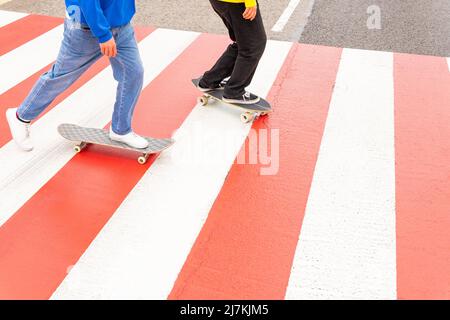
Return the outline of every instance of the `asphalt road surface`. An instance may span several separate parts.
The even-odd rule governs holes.
[[[295,41],[333,46],[445,56],[450,56],[450,0],[259,0],[269,38],[278,40]],[[134,24],[213,33],[227,33],[221,22],[212,10],[208,0],[137,0],[138,12]],[[0,9],[59,16],[64,16],[63,0],[0,0]]]

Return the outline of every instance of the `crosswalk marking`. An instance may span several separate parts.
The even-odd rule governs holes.
[[[445,245],[448,241],[447,157],[446,132],[450,58],[419,56],[360,50],[323,47],[270,41],[250,90],[264,96],[270,91],[269,101],[275,106],[275,113],[254,123],[253,129],[280,128],[280,167],[277,175],[256,186],[255,167],[232,165],[252,126],[239,123],[239,113],[218,103],[208,109],[195,104],[196,91],[189,78],[198,76],[215,61],[229,41],[228,37],[175,30],[138,28],[139,45],[145,69],[145,85],[133,124],[137,132],[160,137],[172,135],[175,129],[176,144],[146,166],[139,166],[130,154],[94,146],[74,158],[72,144],[59,137],[55,127],[63,121],[87,126],[102,127],[109,125],[115,95],[115,83],[106,59],[102,60],[52,105],[31,127],[36,149],[31,153],[20,152],[10,139],[5,119],[0,119],[0,298],[68,299],[73,298],[237,298],[342,299],[449,298],[449,286],[445,278],[450,265]],[[7,44],[0,43],[0,73],[5,76],[0,80],[0,111],[19,103],[36,79],[56,58],[63,32],[60,19],[0,11],[0,36]],[[262,187],[271,194],[258,206],[251,203],[264,194]],[[240,196],[246,197],[249,206],[240,205]],[[25,35],[20,28],[34,29]],[[319,58],[325,51],[329,60]]]
[[[5,200],[0,202],[0,226],[5,222],[54,175],[74,156],[70,143],[62,139],[57,133],[56,129],[59,124],[64,122],[75,123],[86,126],[101,127],[107,124],[110,119],[115,97],[114,93],[115,83],[111,69],[109,68],[100,73],[93,79],[32,125],[32,133],[35,144],[35,150],[29,154],[19,151],[12,140],[0,149],[0,160],[2,164],[0,171],[0,198]],[[197,37],[198,33],[174,31],[166,29],[158,29],[139,44],[144,65],[146,67],[145,84],[147,84],[153,79],[188,45]],[[95,100],[91,99],[95,96]]]
[[[0,10],[0,28],[15,21],[24,17],[28,15],[24,13],[14,12],[10,11]],[[1,4],[1,0],[0,2]]]
[[[342,50],[338,48],[323,47],[301,44],[294,44],[268,96],[275,111],[267,118],[254,122],[249,140],[241,151],[247,150],[251,140],[267,145],[268,153],[277,165],[271,166],[279,168],[276,174],[262,175],[260,170],[267,169],[267,163],[259,156],[259,164],[247,165],[237,162],[232,167],[220,192],[171,292],[169,299],[196,300],[206,296],[212,299],[265,299],[283,299],[288,281],[306,203],[323,132]],[[273,138],[269,144],[264,138],[266,134]],[[260,147],[260,155],[265,154]]]
[[[397,259],[397,290],[399,299],[436,299],[450,299],[450,234],[450,203],[449,199],[450,183],[450,110],[449,106],[450,96],[450,74],[446,71],[445,61],[442,57],[404,55],[395,53],[394,58],[394,66],[396,101],[395,111],[396,133],[396,185]]]
[[[63,34],[63,27],[62,25],[55,28],[41,36],[0,57],[0,74],[9,76],[0,77],[0,94],[2,94],[6,91],[19,83],[48,64],[55,60],[56,60]]]
[[[73,299],[98,297],[102,299],[121,298],[152,299],[165,299],[169,294],[176,277],[184,262],[223,183],[224,179],[250,128],[235,120],[240,113],[223,106],[207,108],[196,106],[175,135],[176,144],[160,156],[134,189],[108,223],[56,292],[53,299]],[[264,95],[268,92],[292,44],[270,41],[252,85],[253,90]],[[217,155],[211,162],[204,163],[205,158],[180,160],[180,156],[190,155],[194,143],[194,150]],[[129,246],[133,246],[136,250],[128,251]],[[132,265],[134,272],[127,272]]]
[[[315,171],[286,297],[292,299],[396,299],[395,228],[394,113],[393,72],[393,55],[389,53],[344,49]]]

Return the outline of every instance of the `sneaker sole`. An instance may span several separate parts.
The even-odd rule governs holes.
[[[224,90],[224,88],[223,87],[219,87],[214,89],[211,89],[207,88],[209,89],[202,88],[198,86],[197,85],[198,90],[202,91],[200,92],[209,93],[207,92],[217,91]]]
[[[146,149],[149,145],[142,147],[137,147],[129,144],[119,139],[115,139],[110,136],[109,135],[109,139],[112,141],[121,143],[125,144],[130,147],[136,149]]]
[[[236,100],[231,99],[231,100],[223,98],[222,100],[227,103],[233,104],[246,105],[252,105],[257,103],[261,101],[261,99],[256,100],[252,101],[248,101]]]

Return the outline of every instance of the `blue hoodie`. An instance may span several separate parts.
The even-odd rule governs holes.
[[[98,39],[100,43],[106,42],[112,38],[111,28],[122,26],[130,22],[135,13],[135,0],[65,0],[68,14],[72,16],[75,14],[79,13],[80,23],[88,25],[93,33]]]

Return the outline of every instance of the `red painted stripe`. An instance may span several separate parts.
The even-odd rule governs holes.
[[[40,76],[51,68],[52,64],[50,64],[11,89],[0,95],[0,147],[9,142],[12,138],[6,121],[5,114],[6,109],[11,107],[20,105],[21,103],[26,97]],[[97,62],[76,81],[75,83],[59,96],[54,101],[40,116],[41,117],[85,84],[109,65],[108,59],[102,58]],[[140,41],[150,34],[155,29],[147,28],[138,28],[136,31],[136,37],[138,41]]]
[[[0,229],[0,299],[48,299],[66,275],[67,268],[76,262],[149,167],[137,165],[136,154],[92,145],[87,151],[76,156],[9,220]],[[158,137],[169,136],[183,121],[195,105],[198,93],[190,82],[192,76],[198,75],[212,63],[226,47],[227,39],[220,36],[202,35],[149,85],[144,91],[139,101],[133,127],[139,132]],[[173,92],[175,86],[177,91]]]
[[[5,54],[28,42],[54,28],[64,22],[63,19],[59,18],[35,15],[29,15],[0,28],[0,56]]]
[[[256,122],[252,128],[259,130],[279,130],[280,140],[280,169],[277,175],[269,176],[260,175],[261,166],[241,165],[234,165],[182,270],[169,297],[171,299],[284,299],[307,200],[334,85],[342,49],[304,45],[296,45],[292,50],[269,96],[275,110],[268,118]]]
[[[397,236],[397,273],[398,299],[450,299],[450,76],[445,58],[399,54],[395,54],[395,102],[396,186]]]

